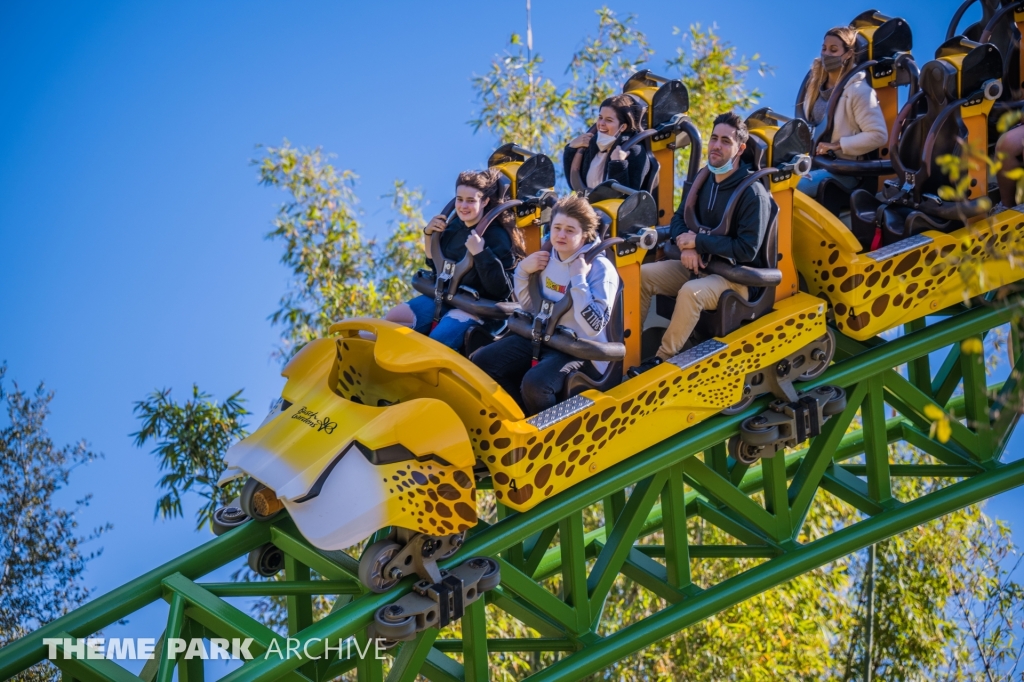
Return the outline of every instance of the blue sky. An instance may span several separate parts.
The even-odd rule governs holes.
[[[43,379],[57,394],[49,427],[58,444],[85,438],[107,458],[76,473],[66,499],[94,492],[93,506],[80,516],[84,528],[112,522],[115,529],[103,539],[104,555],[90,564],[86,579],[100,594],[210,538],[193,530],[191,505],[184,520],[153,520],[158,474],[153,456],[132,446],[132,404],[157,388],[169,387],[182,399],[194,381],[219,399],[244,386],[251,410],[261,415],[282,384],[270,355],[278,336],[267,320],[288,283],[278,246],[263,239],[283,194],[258,186],[251,160],[256,143],[322,146],[361,178],[357,188],[370,230],[381,229],[390,215],[382,196],[397,177],[423,189],[436,207],[445,204],[456,171],[482,166],[495,141],[465,124],[476,112],[470,77],[485,72],[512,32],[526,28],[522,2],[394,3],[9,3],[0,4],[0,332],[0,358],[24,387]],[[680,43],[671,27],[717,23],[721,36],[776,67],[774,76],[748,80],[766,94],[762,102],[786,113],[826,28],[847,22],[869,6],[848,0],[714,3],[644,1],[610,4],[619,14],[635,13],[655,52],[651,67],[658,72]],[[561,83],[567,58],[596,24],[596,2],[533,0],[534,48],[546,59],[546,74]],[[910,21],[920,64],[932,55],[959,0],[890,2],[878,9]],[[1018,491],[993,502],[989,510],[1009,520],[1023,497]],[[158,615],[144,615],[134,623],[159,631]]]

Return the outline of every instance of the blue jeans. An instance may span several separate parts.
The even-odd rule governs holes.
[[[457,319],[452,316],[453,309],[447,306],[442,306],[442,316],[435,328],[431,329],[434,312],[434,300],[424,295],[419,295],[406,303],[412,310],[416,319],[414,330],[431,338],[457,351],[462,351],[465,333],[471,327],[481,323],[471,319]]]
[[[856,188],[859,183],[859,179],[851,176],[835,175],[824,169],[817,169],[811,171],[808,176],[801,178],[798,185],[797,189],[803,193],[813,198],[816,197],[820,185],[826,178],[831,178],[847,189],[851,191]]]

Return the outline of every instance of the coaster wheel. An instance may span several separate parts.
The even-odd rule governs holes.
[[[748,466],[753,464],[763,457],[765,446],[753,446],[743,440],[739,436],[734,436],[728,440],[728,454],[738,462]]]
[[[252,550],[248,556],[248,563],[250,568],[259,575],[265,577],[271,577],[275,575],[284,568],[284,552],[280,549],[271,543],[267,543]]]
[[[266,508],[266,503],[262,498],[261,493],[268,488],[255,479],[250,477],[246,483],[239,497],[239,504],[242,510],[250,517],[258,521],[268,521],[280,514],[283,508],[268,514],[260,512]]]
[[[374,635],[380,639],[396,641],[412,639],[416,632],[416,620],[414,616],[406,615],[402,606],[398,604],[391,604],[380,608],[375,612],[373,625]]]
[[[214,513],[212,519],[212,530],[215,535],[219,536],[237,527],[250,520],[251,517],[243,510],[237,500],[229,504],[219,508]]]
[[[740,427],[742,440],[755,447],[760,447],[772,445],[779,439],[780,434],[778,425],[773,425],[769,423],[767,418],[762,415],[757,415],[747,419],[742,422]]]
[[[847,406],[847,397],[845,392],[842,388],[835,386],[823,386],[818,389],[819,391],[825,389],[830,389],[833,394],[823,406],[823,416],[830,417],[843,412]]]
[[[797,381],[808,381],[819,377],[829,366],[834,355],[836,346],[834,335],[831,329],[828,329],[822,343],[822,347],[816,348],[811,351],[808,358],[809,362],[802,371],[796,378]]]
[[[498,564],[494,559],[487,557],[480,557],[469,560],[475,562],[485,562],[487,565],[487,569],[482,577],[478,580],[477,587],[478,593],[483,593],[496,587],[500,582],[500,568]]]
[[[376,593],[383,593],[395,585],[401,579],[401,575],[394,578],[384,575],[384,570],[387,565],[402,549],[402,545],[394,541],[385,539],[369,545],[363,552],[359,562],[358,575],[360,582],[367,588]],[[396,639],[384,633],[380,633],[384,639]]]

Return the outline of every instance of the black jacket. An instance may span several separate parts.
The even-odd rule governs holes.
[[[509,300],[512,294],[512,278],[511,273],[516,265],[509,233],[496,220],[488,228],[484,234],[485,247],[481,253],[474,256],[474,268],[463,278],[461,285],[469,287],[479,292],[482,298],[499,302]],[[467,252],[466,245],[470,230],[457,215],[440,235],[442,253],[448,259],[455,262],[460,262]],[[428,257],[425,262],[436,273],[436,267],[432,259]]]
[[[703,255],[712,255],[757,267],[768,267],[757,255],[766,234],[770,215],[770,197],[768,191],[761,182],[756,182],[743,193],[733,214],[733,224],[728,235],[698,234],[696,238],[696,251]],[[716,183],[712,176],[701,187],[696,208],[697,217],[704,226],[713,227],[719,223],[729,201],[738,185],[748,176],[754,172],[750,165],[744,163],[722,183]],[[688,229],[684,217],[684,208],[688,192],[686,192],[670,223],[672,240]]]
[[[612,180],[629,188],[640,190],[642,181],[650,168],[650,162],[644,145],[640,144],[631,148],[625,161],[613,161],[610,157],[617,147],[627,142],[629,138],[624,136],[609,151],[609,158],[605,166],[605,175],[604,180]],[[596,132],[587,147],[582,149],[571,148],[567,145],[563,152],[563,164],[566,181],[569,181],[571,170],[572,161],[576,153],[584,153],[580,174],[581,180],[585,183],[590,164],[599,151],[596,141],[597,137]]]

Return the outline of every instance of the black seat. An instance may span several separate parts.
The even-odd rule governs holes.
[[[609,361],[606,368],[599,379],[593,379],[581,370],[576,370],[569,373],[565,380],[562,392],[561,399],[565,400],[586,390],[592,389],[602,391],[606,391],[616,386],[621,382],[623,374],[623,360]],[[616,343],[624,343],[623,284],[621,278],[610,318],[606,329],[609,342]]]
[[[775,301],[775,286],[748,287],[750,299],[746,300],[736,292],[731,290],[725,292],[720,298],[716,310],[702,312],[697,328],[697,333],[706,338],[726,336],[744,324],[757,319],[771,311]],[[779,207],[772,198],[768,227],[757,256],[770,268],[776,268],[778,263],[778,217]]]
[[[969,187],[967,201],[943,201],[938,195],[940,187],[952,184],[936,161],[943,156],[962,153],[961,140],[968,140],[968,130],[961,115],[961,106],[998,97],[1002,60],[994,46],[977,44],[957,36],[937,49],[937,59],[926,64],[921,71],[919,92],[911,97],[901,110],[890,133],[891,160],[897,180],[887,182],[882,192],[875,197],[862,190],[855,191],[851,197],[851,220],[855,233],[865,233],[875,225],[881,228],[883,244],[890,244],[925,230],[951,231],[962,226],[964,222],[983,214],[987,207],[987,187]],[[942,57],[960,57],[960,68]]]
[[[660,167],[660,165],[653,152],[647,149],[648,167],[647,171],[641,182],[640,190],[648,192],[653,196],[657,196],[657,191]]]
[[[1002,57],[1002,80],[1005,90],[991,112],[993,126],[1004,111],[1020,107],[1024,91],[1021,87],[1020,58],[1020,46],[1021,38],[1014,19],[1014,10],[1019,4],[1019,0],[980,0],[982,15],[978,21],[971,24],[962,31],[958,31],[958,25],[967,9],[979,0],[968,0],[962,4],[954,14],[948,27],[945,38],[948,41],[959,35],[978,43],[989,43],[996,47]],[[992,135],[989,139],[994,143],[996,136]]]

